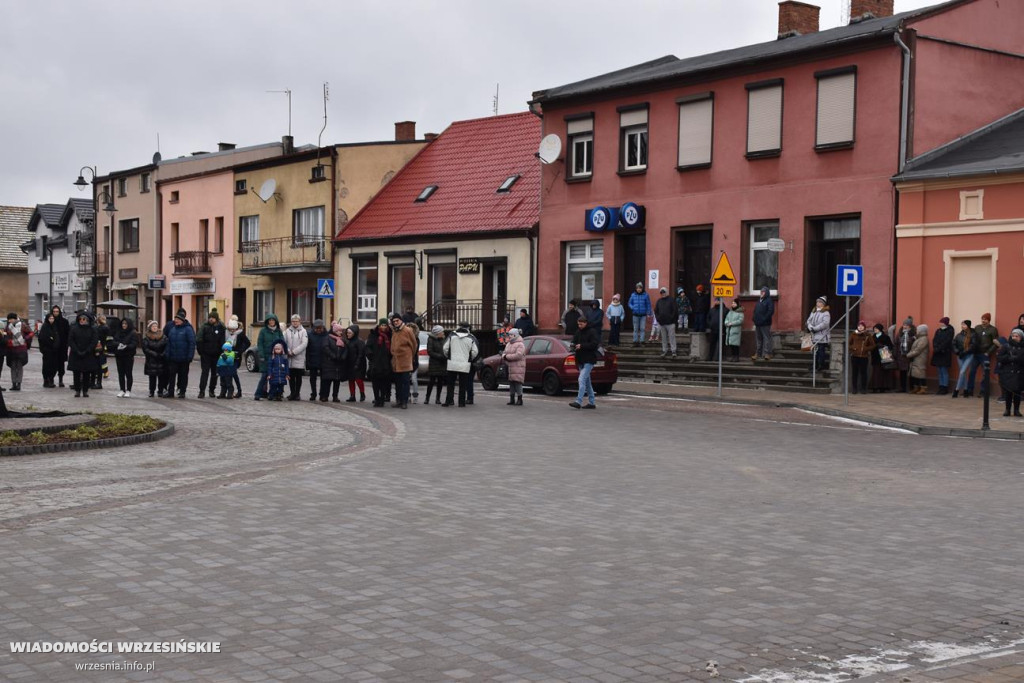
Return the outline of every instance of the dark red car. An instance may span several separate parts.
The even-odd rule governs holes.
[[[526,372],[524,386],[542,389],[548,395],[553,396],[568,388],[575,390],[578,386],[578,373],[575,357],[569,350],[571,337],[539,335],[524,339],[526,350]],[[606,394],[610,392],[618,377],[618,362],[616,353],[601,349],[590,379],[597,394]],[[499,384],[507,384],[507,380],[498,380],[498,369],[501,363],[499,354],[484,359],[484,367],[478,372],[483,389],[494,390],[499,389]]]

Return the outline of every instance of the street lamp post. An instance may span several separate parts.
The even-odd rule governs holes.
[[[110,194],[106,189],[102,189],[97,193],[95,183],[98,174],[95,167],[83,166],[77,179],[73,184],[82,192],[91,183],[93,187],[93,206],[94,212],[93,216],[92,245],[92,273],[90,287],[90,295],[94,312],[98,303],[97,292],[98,227],[96,219],[98,198],[104,202],[103,210],[112,221],[114,214],[117,210]],[[88,170],[91,174],[91,181],[86,181],[82,175]]]

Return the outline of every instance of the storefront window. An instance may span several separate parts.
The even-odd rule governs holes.
[[[603,242],[599,241],[587,242],[567,243],[566,248],[566,299],[563,303],[563,307],[567,306],[568,301],[574,299],[582,301],[601,300],[603,288]]]

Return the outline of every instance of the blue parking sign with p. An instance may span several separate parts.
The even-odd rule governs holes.
[[[855,265],[837,265],[837,271],[836,292],[838,296],[863,296],[863,266]]]

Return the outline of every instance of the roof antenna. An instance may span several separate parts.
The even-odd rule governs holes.
[[[496,117],[499,112],[499,102],[500,82],[496,86],[496,91],[493,97],[493,112]]]
[[[329,86],[328,82],[323,82],[323,99],[324,107],[323,126],[318,137],[317,153],[317,163],[312,172],[311,182],[319,180],[325,179],[324,167],[320,162],[320,157],[323,134],[327,126],[327,103],[329,100]]]
[[[269,90],[265,92],[272,93],[283,93],[287,95],[288,101],[288,135],[291,136],[292,134],[292,116],[291,97],[292,91],[289,89],[282,90]]]

